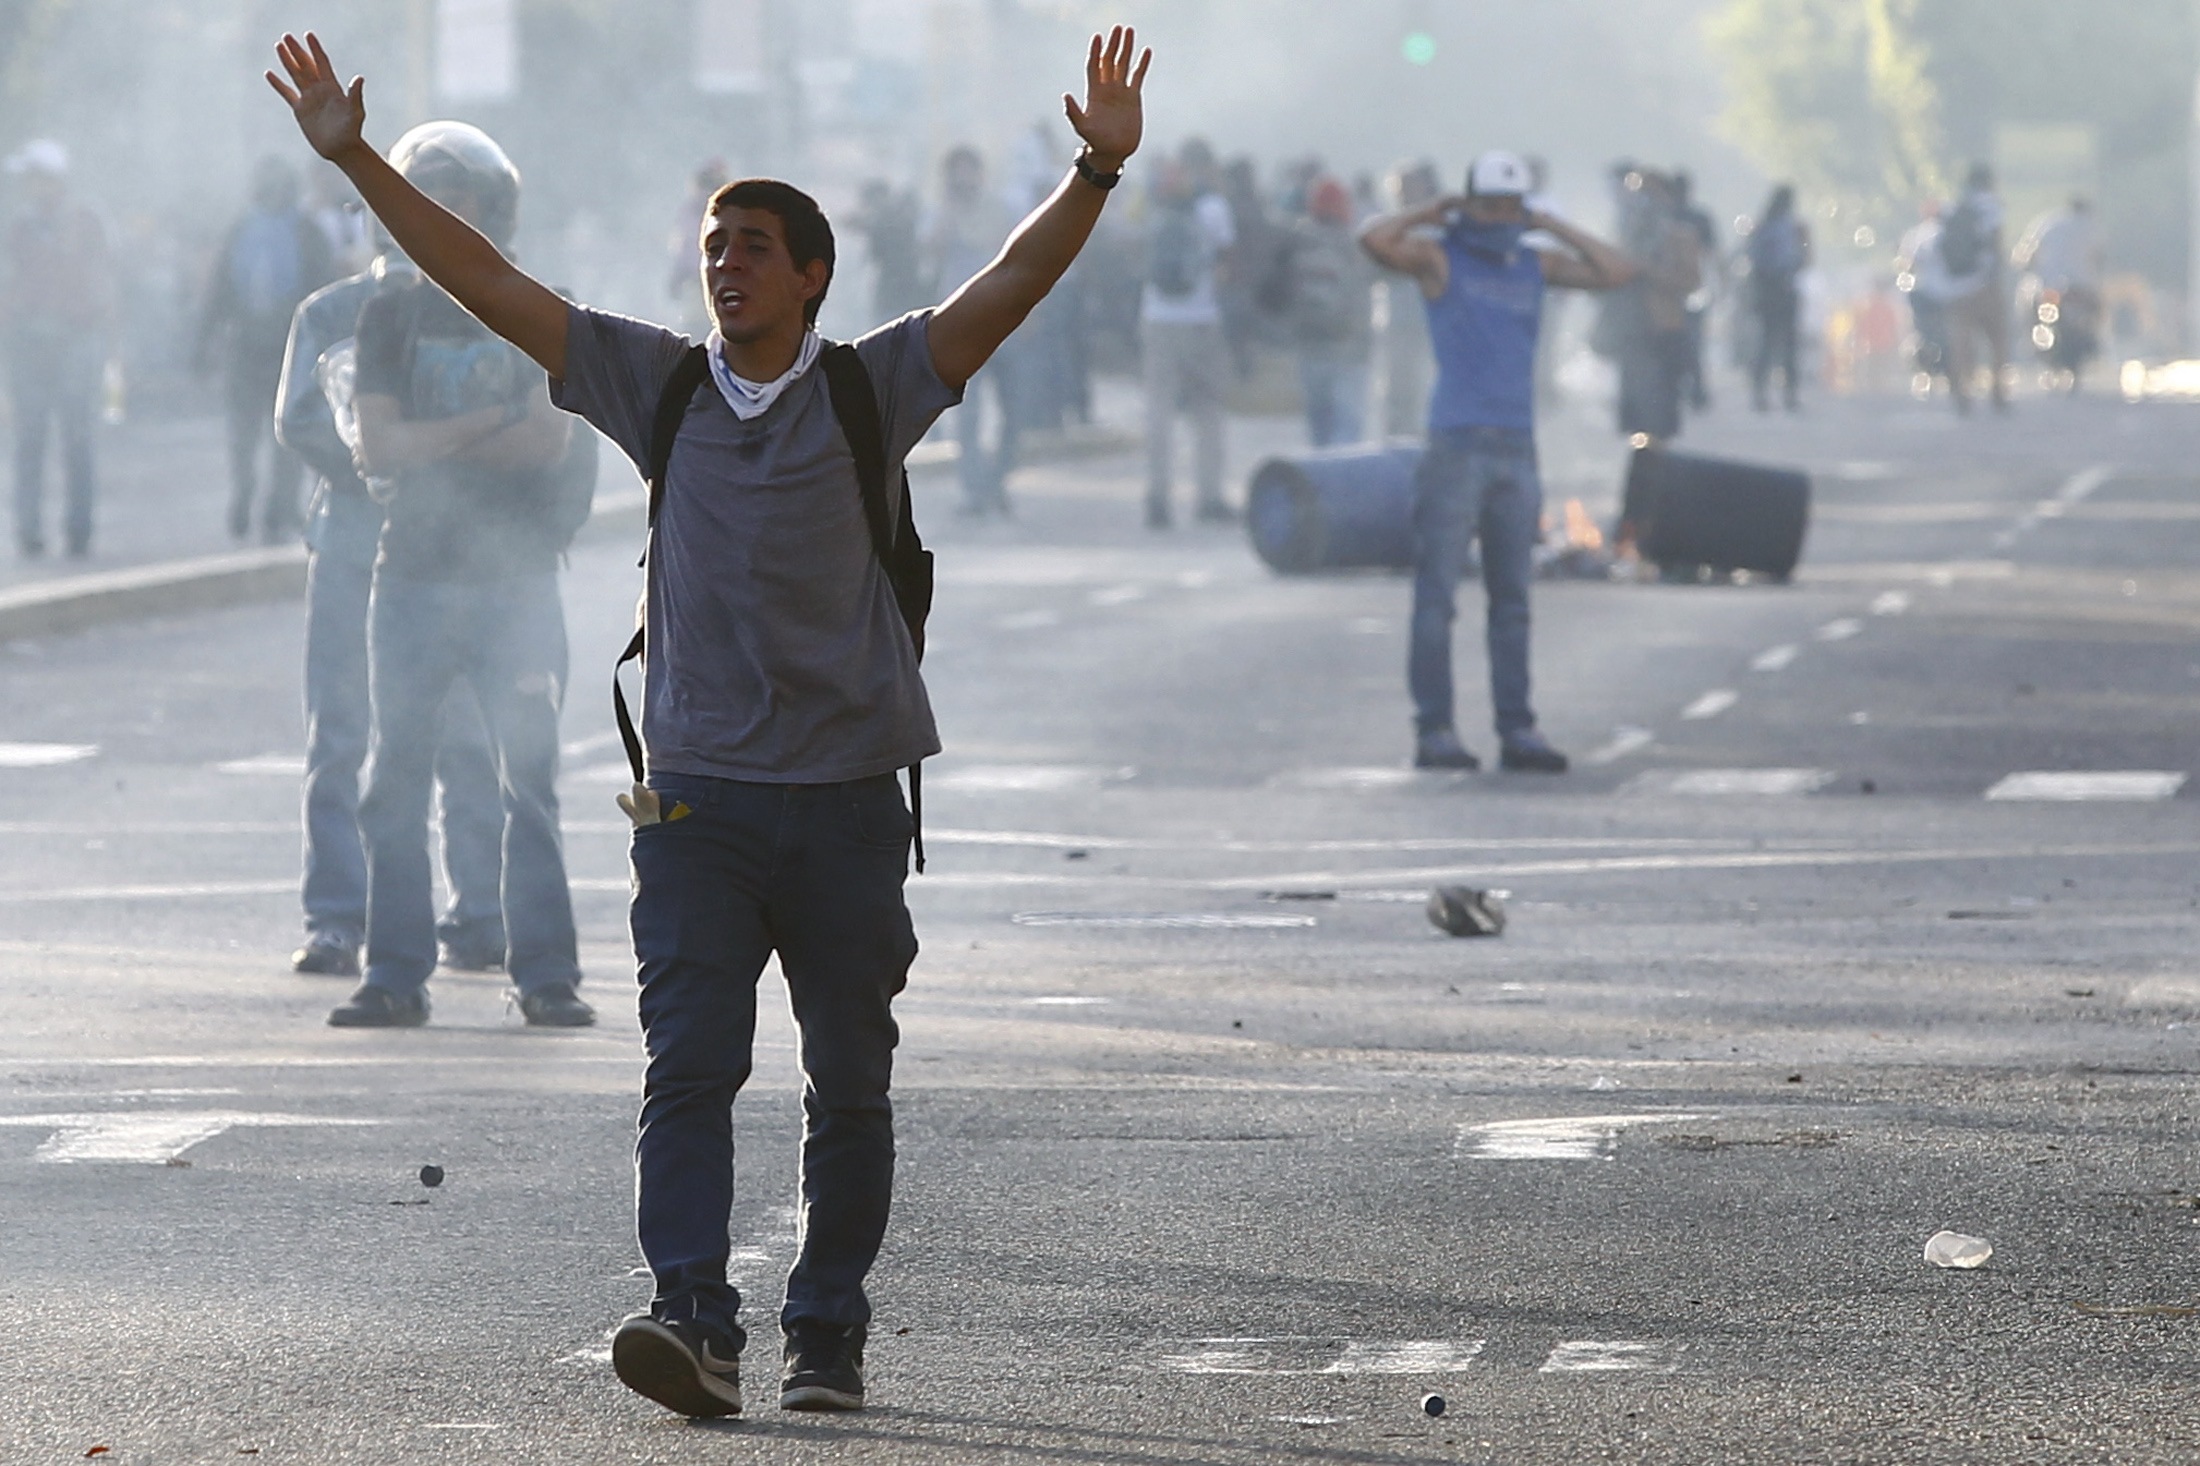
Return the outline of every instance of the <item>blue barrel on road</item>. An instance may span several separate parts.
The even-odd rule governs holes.
[[[1423,453],[1419,443],[1393,443],[1323,450],[1267,461],[1254,473],[1248,495],[1247,528],[1257,555],[1274,570],[1286,574],[1305,574],[1324,570],[1369,567],[1408,569],[1413,561],[1414,475]]]

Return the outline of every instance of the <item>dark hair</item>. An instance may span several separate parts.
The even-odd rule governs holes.
[[[797,270],[806,270],[811,262],[822,260],[827,270],[826,288],[805,304],[805,321],[814,324],[828,292],[836,264],[835,240],[829,221],[815,199],[789,183],[769,178],[752,178],[733,181],[719,188],[710,199],[707,213],[717,213],[728,208],[756,209],[779,217],[790,257]]]

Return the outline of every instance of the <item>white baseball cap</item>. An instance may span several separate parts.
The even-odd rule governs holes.
[[[1502,151],[1491,151],[1482,154],[1473,163],[1468,176],[1468,193],[1476,197],[1524,197],[1532,191],[1532,175],[1527,163],[1516,154]]]
[[[69,173],[70,157],[66,145],[56,140],[41,138],[26,143],[7,159],[5,168],[10,175],[39,174],[54,177],[63,177]]]

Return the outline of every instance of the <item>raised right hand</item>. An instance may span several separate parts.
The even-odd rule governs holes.
[[[327,54],[316,35],[308,31],[303,43],[286,33],[277,47],[278,58],[291,80],[288,85],[273,69],[264,74],[271,85],[290,107],[303,135],[319,155],[334,162],[352,148],[364,146],[364,77],[354,77],[348,88],[341,84]]]

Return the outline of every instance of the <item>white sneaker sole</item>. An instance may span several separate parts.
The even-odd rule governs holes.
[[[693,1418],[711,1418],[742,1413],[743,1403],[738,1384],[708,1372],[676,1333],[653,1320],[632,1320],[621,1326],[613,1340],[612,1361],[617,1378],[631,1390],[679,1414]]]

